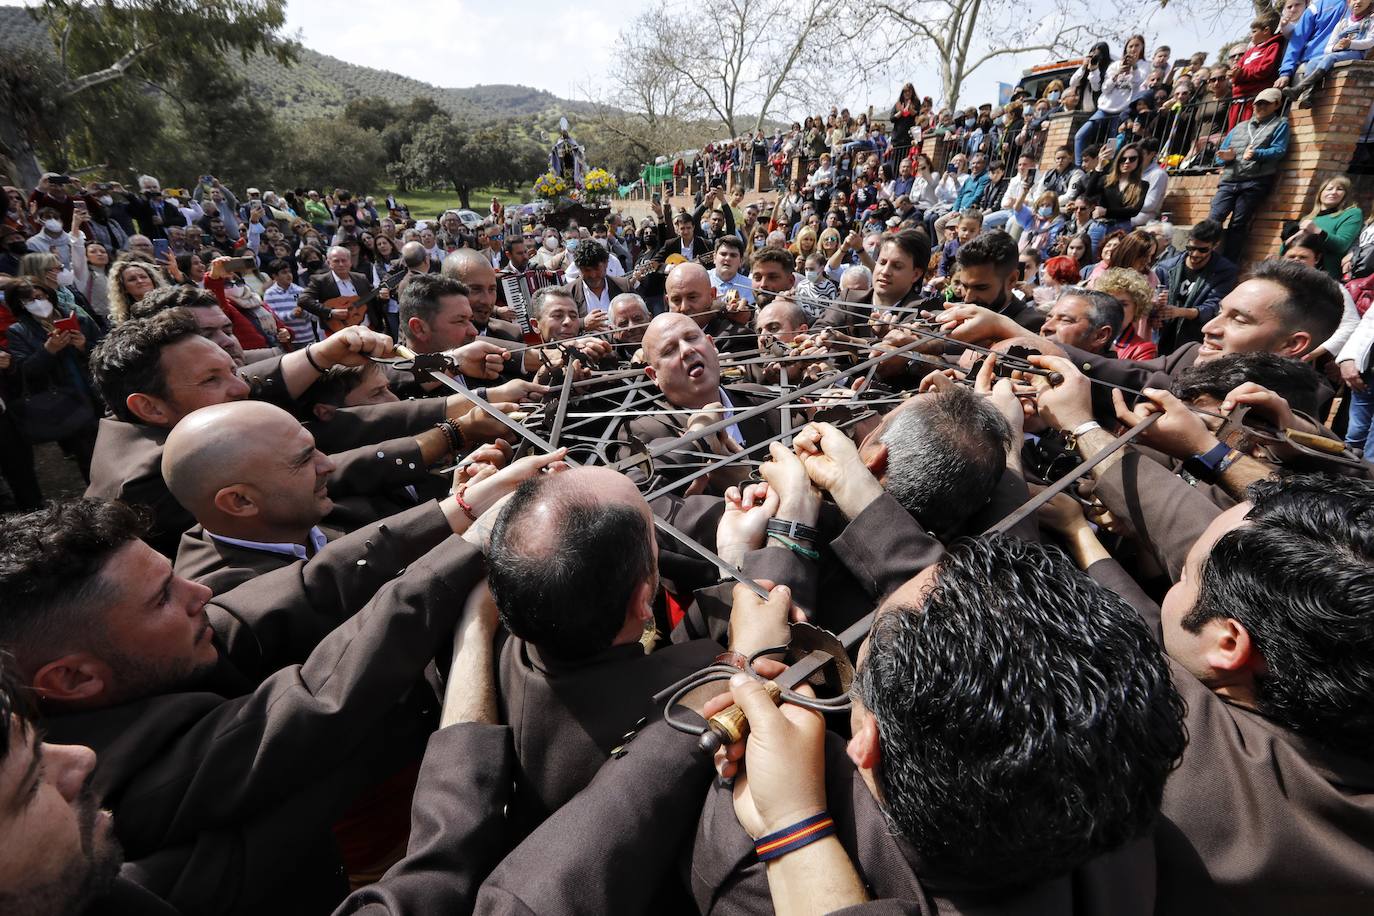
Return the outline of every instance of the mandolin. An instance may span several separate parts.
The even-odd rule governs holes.
[[[341,295],[320,303],[322,307],[332,310],[347,309],[346,317],[324,319],[323,324],[328,334],[336,333],[346,327],[361,325],[366,318],[368,307],[378,296],[384,287],[394,294],[395,288],[408,270],[404,267],[385,276],[377,287],[364,296],[350,295]]]

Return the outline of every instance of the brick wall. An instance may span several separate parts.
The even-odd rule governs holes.
[[[1291,109],[1289,115],[1291,134],[1290,148],[1270,197],[1252,223],[1244,260],[1250,262],[1272,256],[1280,250],[1282,222],[1300,217],[1311,209],[1321,185],[1329,178],[1346,173],[1374,99],[1374,61],[1357,61],[1338,64],[1316,95],[1314,107],[1307,110]],[[1188,227],[1206,217],[1219,180],[1219,172],[1200,175],[1171,175],[1163,211],[1170,213],[1175,226]],[[1072,132],[1082,120],[1082,114],[1056,116],[1051,120],[1040,168],[1053,168],[1054,150],[1072,141]],[[1369,213],[1370,194],[1374,192],[1374,176],[1360,176],[1356,180],[1357,198]]]

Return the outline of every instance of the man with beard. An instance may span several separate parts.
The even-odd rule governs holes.
[[[98,754],[92,782],[111,804],[120,841],[139,882],[183,911],[321,912],[335,905],[347,892],[339,844],[332,829],[362,788],[378,784],[415,760],[435,722],[435,704],[417,686],[427,665],[450,644],[468,593],[482,575],[482,558],[474,547],[452,536],[407,566],[404,578],[389,550],[365,540],[324,571],[281,569],[212,600],[210,590],[173,574],[170,563],[141,540],[139,515],[119,502],[78,499],[7,519],[0,526],[0,587],[6,596],[6,612],[0,619],[0,647],[13,654],[17,679],[38,697],[52,741],[88,746]],[[5,868],[19,855],[7,842]]]
[[[441,271],[443,275],[458,280],[468,288],[468,300],[472,313],[472,323],[478,335],[499,343],[504,341],[518,346],[523,336],[518,325],[494,316],[497,303],[499,286],[496,272],[488,259],[476,251],[468,249],[458,249],[445,257]]]

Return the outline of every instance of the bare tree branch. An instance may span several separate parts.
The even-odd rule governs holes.
[[[156,46],[156,42],[148,45],[136,44],[110,66],[84,75],[75,79],[69,79],[58,87],[58,91],[66,96],[72,96],[84,90],[121,78],[140,56]]]

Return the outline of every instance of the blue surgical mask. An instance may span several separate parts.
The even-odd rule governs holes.
[[[966,127],[971,129],[975,127],[976,121],[974,118],[966,118],[964,123]]]
[[[1047,205],[1038,208],[1038,215],[1042,218],[1048,218],[1053,215],[1054,211],[1052,206]]]
[[[1049,101],[1056,102],[1060,99],[1061,95],[1060,91],[1055,90],[1048,93],[1047,97]]]
[[[762,249],[764,246],[765,240],[760,238],[755,238],[753,241],[754,249]]]
[[[565,241],[566,248],[570,251],[576,250],[580,240],[576,238],[571,238]]]

